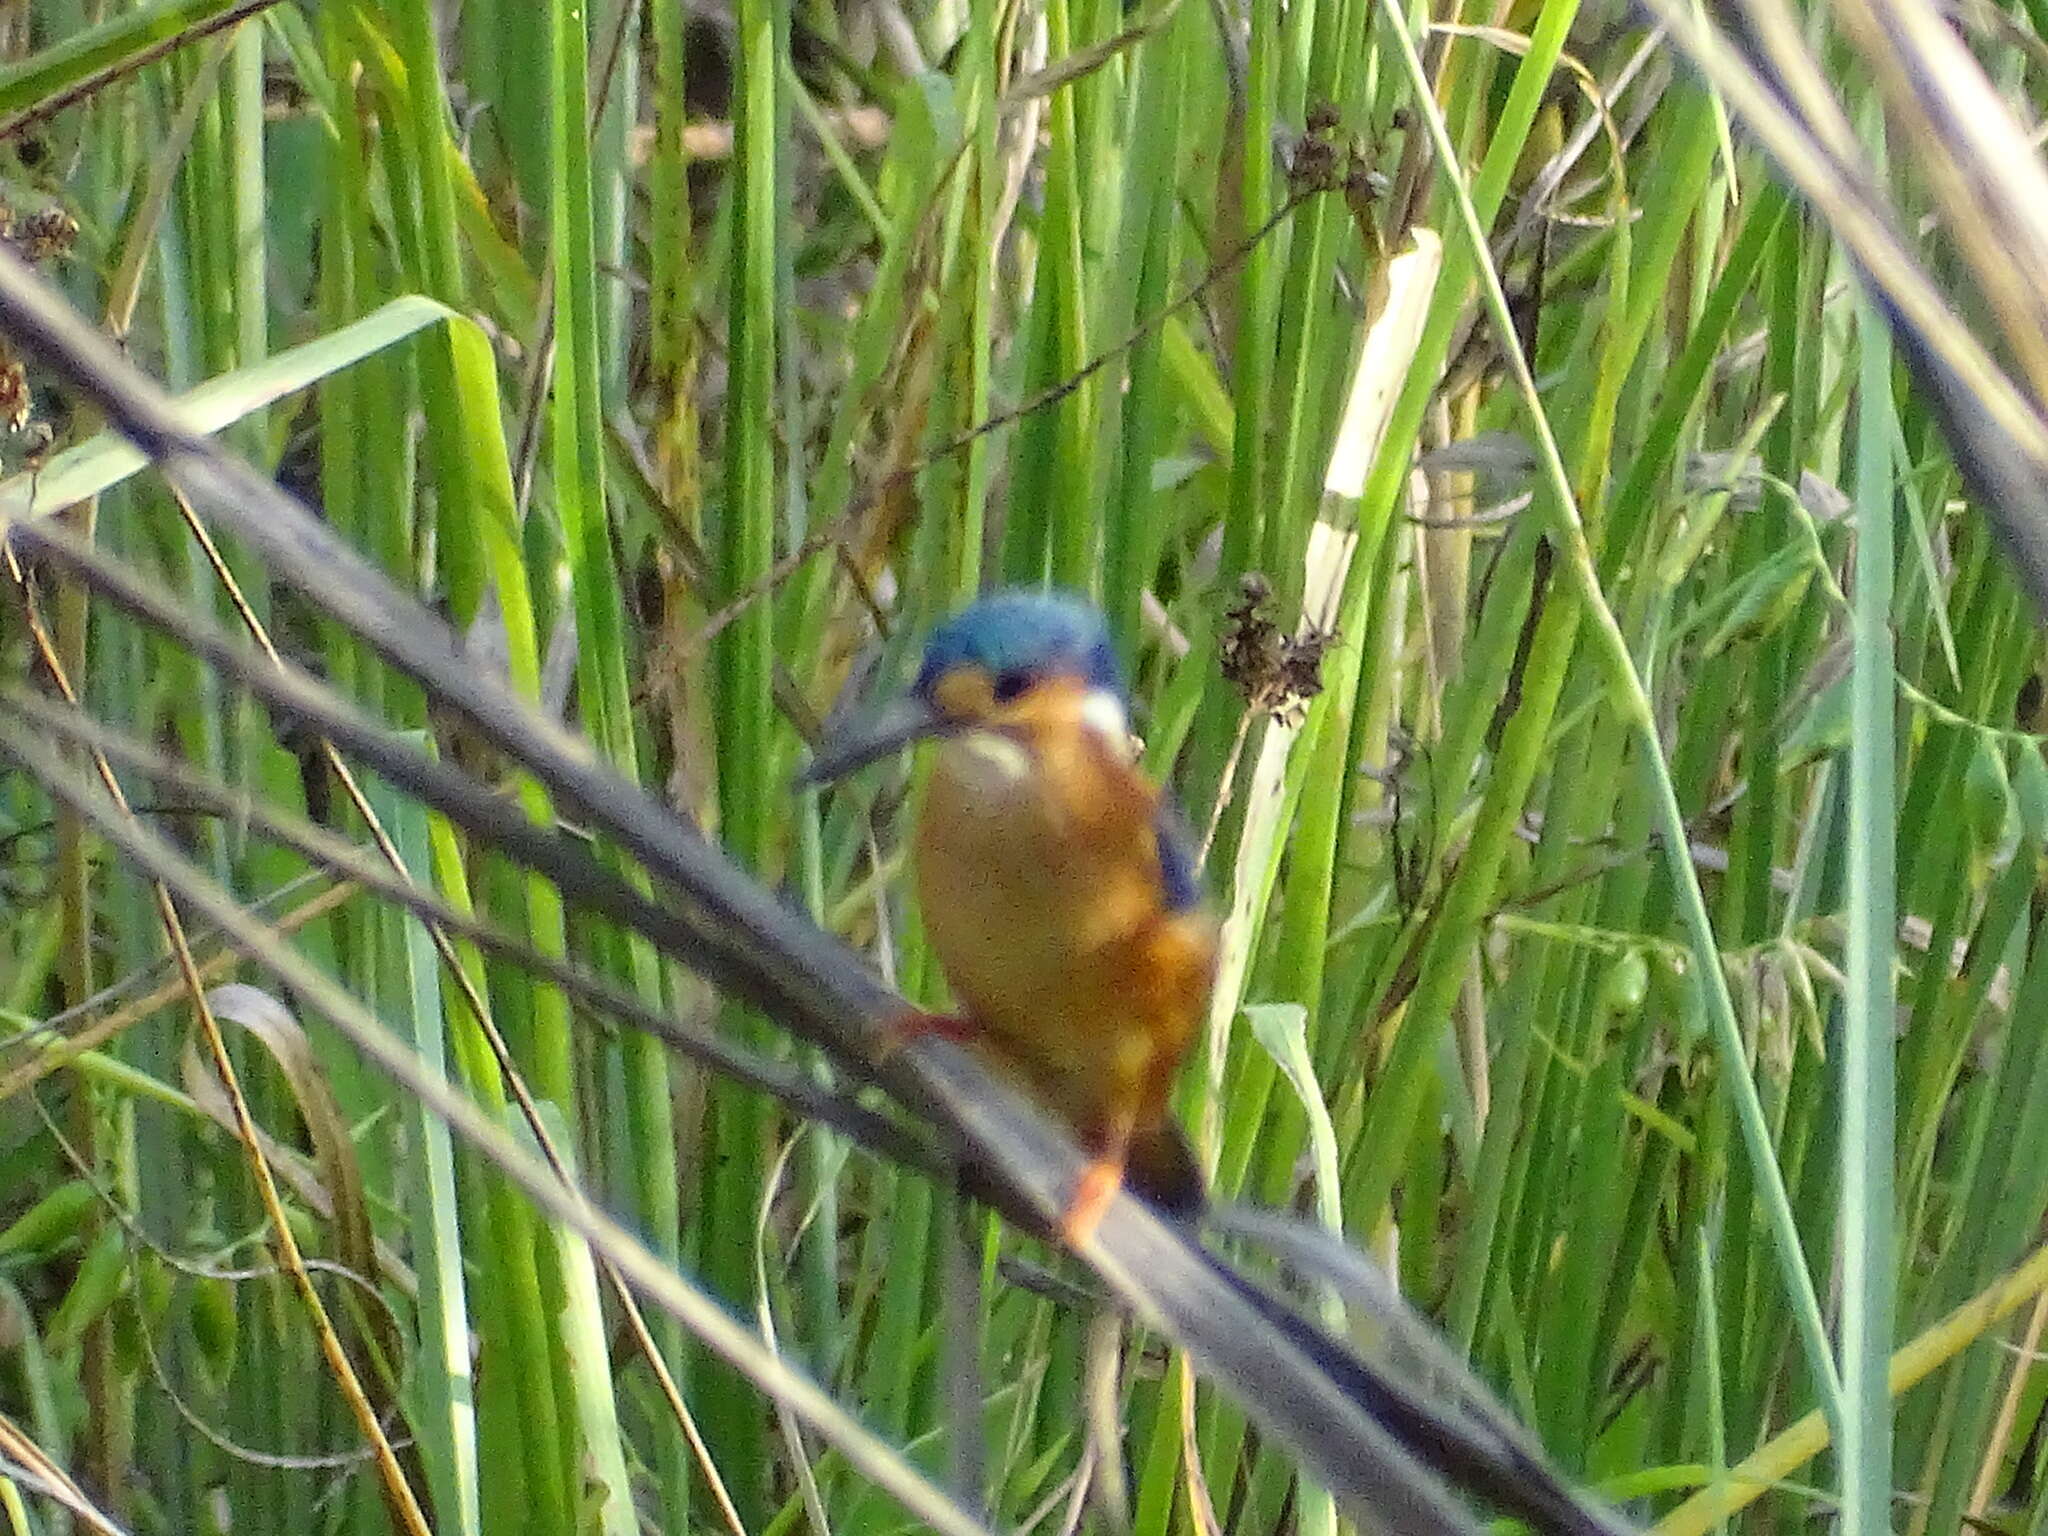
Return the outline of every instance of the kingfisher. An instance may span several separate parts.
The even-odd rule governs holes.
[[[1101,612],[1069,594],[1013,589],[984,595],[931,632],[912,688],[823,740],[801,779],[823,784],[920,742],[936,746],[913,844],[914,885],[926,933],[960,1011],[956,1015],[914,1014],[889,1033],[891,1045],[932,1032],[962,1041],[1073,1132],[1090,1158],[1059,1226],[1062,1238],[1083,1247],[1121,1186],[1175,1215],[1193,1215],[1203,1204],[1202,1174],[1166,1103],[1175,1075],[1205,1016],[1215,968],[1217,927],[1202,898],[1188,838],[1170,798],[1140,771],[1122,675]]]

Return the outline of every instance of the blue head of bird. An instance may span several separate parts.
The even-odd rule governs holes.
[[[829,735],[802,774],[804,784],[827,783],[924,739],[967,732],[1000,730],[1005,719],[1020,712],[1036,690],[1052,687],[1078,692],[1082,718],[1120,745],[1128,740],[1127,707],[1122,677],[1103,616],[1082,599],[1059,593],[1007,589],[980,598],[935,629],[929,637],[915,682],[907,692]]]

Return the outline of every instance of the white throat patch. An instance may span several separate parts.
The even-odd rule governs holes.
[[[996,731],[970,729],[960,734],[947,746],[946,753],[956,777],[977,794],[985,796],[1001,795],[1013,789],[1029,777],[1033,769],[1032,755],[1022,744]]]
[[[1113,691],[1096,687],[1086,694],[1080,707],[1080,717],[1083,724],[1097,733],[1121,762],[1134,761],[1136,745],[1131,734],[1128,718],[1121,702]]]

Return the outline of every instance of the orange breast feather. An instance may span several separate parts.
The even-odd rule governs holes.
[[[914,847],[920,909],[931,944],[986,1053],[1090,1144],[1145,1136],[1159,1123],[1175,1070],[1201,1022],[1214,965],[1214,925],[1203,911],[1169,911],[1156,834],[1157,792],[1081,715],[1079,685],[1042,688],[993,729],[963,733],[940,748]]]

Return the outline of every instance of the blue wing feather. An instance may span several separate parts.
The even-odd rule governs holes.
[[[1186,911],[1200,905],[1202,893],[1195,865],[1194,844],[1190,829],[1170,793],[1162,793],[1155,817],[1155,833],[1163,890],[1168,911]]]

